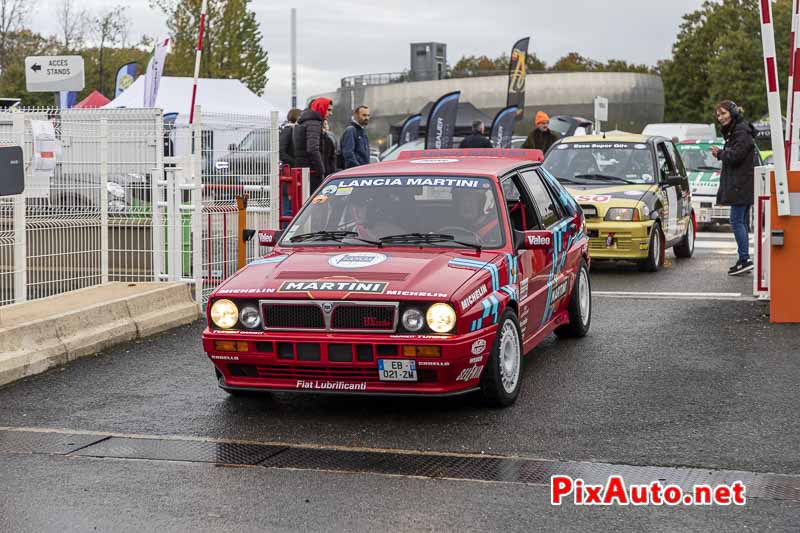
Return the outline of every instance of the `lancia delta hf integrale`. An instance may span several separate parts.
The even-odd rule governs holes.
[[[270,230],[259,231],[260,244],[274,248],[269,254],[250,263],[211,293],[208,305],[209,324],[203,335],[204,348],[215,366],[220,387],[233,394],[264,390],[411,395],[451,395],[480,390],[489,405],[506,406],[514,402],[521,388],[521,358],[553,331],[559,336],[583,337],[590,327],[591,309],[588,244],[582,212],[563,187],[535,161],[543,159],[540,150],[491,150],[405,151],[398,160],[349,169],[327,179],[283,233]]]
[[[664,138],[629,134],[570,138],[559,141],[549,152],[543,166],[561,182],[577,200],[585,215],[592,259],[635,260],[643,271],[658,271],[664,263],[666,249],[671,246],[677,258],[689,258],[693,255],[696,228],[688,179],[681,159],[672,141]]]

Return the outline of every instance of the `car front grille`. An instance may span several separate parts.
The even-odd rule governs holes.
[[[316,329],[325,330],[325,325],[323,311],[319,306],[312,304],[288,305],[276,303],[264,303],[262,307],[266,329]]]
[[[287,301],[265,300],[260,302],[265,330],[312,330],[342,332],[367,332],[392,333],[396,331],[398,315],[398,304],[394,302],[370,302],[330,301]]]

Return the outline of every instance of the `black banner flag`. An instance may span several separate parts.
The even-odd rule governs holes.
[[[408,117],[404,122],[398,140],[398,145],[405,144],[417,140],[419,137],[419,131],[422,118],[422,114],[416,114]]]
[[[438,99],[431,109],[427,122],[425,149],[447,149],[452,148],[459,103],[460,91],[456,91],[444,95]]]
[[[507,107],[516,106],[518,109],[516,118],[521,119],[524,113],[525,97],[525,90],[527,71],[527,56],[530,37],[518,40],[514,45],[511,52],[509,67],[509,77],[507,99]]]
[[[495,148],[511,148],[512,144],[512,137],[515,120],[518,108],[514,105],[503,109],[497,113],[492,123],[490,138]]]

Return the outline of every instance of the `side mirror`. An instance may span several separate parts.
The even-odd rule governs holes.
[[[266,247],[274,247],[279,240],[282,236],[283,232],[282,230],[258,230],[258,237],[259,245]]]
[[[543,250],[551,250],[554,241],[553,232],[549,230],[530,230],[532,231],[515,232],[515,236],[517,241],[517,249]]]
[[[682,176],[677,175],[675,176],[668,176],[665,181],[667,185],[674,186],[681,186],[684,182],[687,179]]]

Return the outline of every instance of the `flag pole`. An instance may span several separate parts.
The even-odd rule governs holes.
[[[784,130],[782,126],[781,115],[781,103],[779,91],[777,65],[775,57],[775,41],[771,0],[760,0],[759,5],[761,20],[761,28],[762,46],[766,81],[772,145],[774,156],[775,169],[774,173],[778,216],[786,216],[790,214],[787,179]]]
[[[196,98],[197,87],[199,74],[201,56],[202,52],[202,45],[205,26],[205,22],[207,7],[207,0],[202,0],[199,26],[198,41],[196,52],[193,87],[192,88],[192,94],[190,111],[189,124],[193,124]]]

